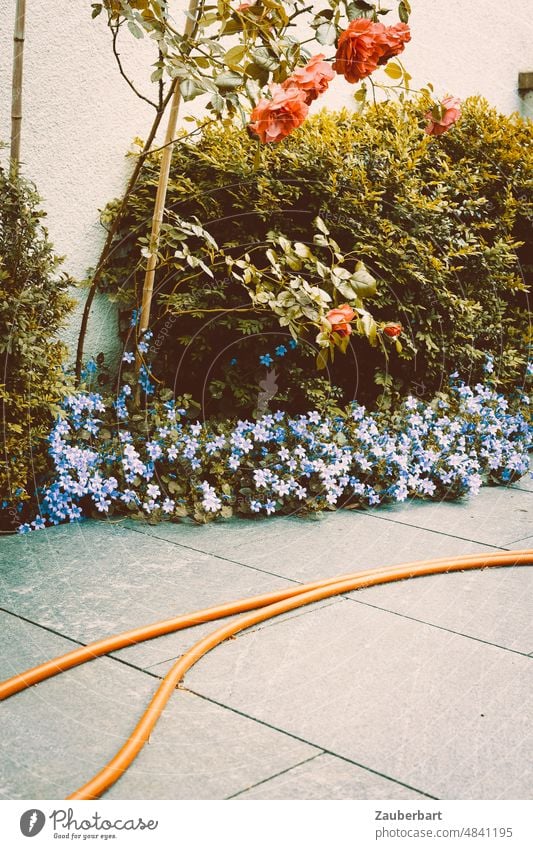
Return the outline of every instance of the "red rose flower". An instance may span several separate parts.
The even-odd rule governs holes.
[[[401,333],[403,329],[401,323],[388,323],[383,329],[383,333],[390,338],[394,338],[398,337]]]
[[[326,91],[329,83],[336,75],[329,64],[325,62],[323,54],[317,54],[311,58],[307,64],[303,67],[297,68],[293,73],[281,86],[285,89],[289,88],[294,85],[304,92],[307,104],[313,102],[318,96]]]
[[[375,71],[377,67],[403,51],[405,43],[410,40],[410,31],[407,25],[400,23],[390,27],[362,18],[350,22],[349,27],[340,35],[335,61],[332,67],[338,73],[343,75],[348,82],[354,83],[368,76]]]
[[[447,96],[438,104],[432,109],[426,113],[425,117],[428,123],[424,131],[429,135],[437,136],[446,132],[461,116],[461,102],[457,97]]]
[[[350,323],[355,316],[355,312],[347,303],[331,310],[327,313],[326,317],[332,326],[332,333],[336,333],[341,337],[346,337],[352,333],[352,328]]]
[[[384,52],[378,62],[379,65],[385,64],[390,59],[404,51],[405,44],[411,40],[411,36],[409,26],[403,23],[399,23],[389,27],[384,27],[383,40]]]
[[[294,85],[285,88],[278,84],[271,84],[270,89],[272,98],[261,98],[251,113],[250,130],[257,135],[262,143],[273,143],[278,142],[289,134],[303,123],[308,113],[308,106],[306,100],[306,93]]]

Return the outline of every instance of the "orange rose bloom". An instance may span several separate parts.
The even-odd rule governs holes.
[[[354,83],[368,76],[376,70],[378,66],[403,51],[405,43],[410,40],[410,31],[407,25],[400,23],[390,27],[362,18],[350,22],[349,27],[340,35],[335,61],[332,67],[338,73],[343,75],[349,83]]]
[[[411,36],[409,26],[403,23],[399,23],[389,27],[384,27],[383,40],[384,52],[378,62],[379,65],[385,64],[390,59],[404,51],[405,44],[411,40]]]
[[[271,99],[261,98],[251,113],[251,120],[249,127],[259,138],[262,143],[273,143],[278,142],[289,134],[303,123],[308,113],[308,106],[306,100],[306,93],[294,85],[284,88],[278,84],[273,84],[269,87],[272,94]]]
[[[332,332],[337,334],[342,337],[346,337],[352,333],[352,328],[350,323],[356,315],[354,311],[348,304],[344,304],[329,311],[326,316],[327,320],[332,324]]]
[[[426,113],[425,117],[428,123],[424,131],[429,135],[437,136],[444,133],[461,117],[461,102],[458,98],[451,96],[447,96],[433,109]]]
[[[401,334],[402,330],[402,325],[399,323],[390,323],[383,328],[383,333],[387,336],[391,338],[396,338]]]
[[[318,96],[326,91],[329,83],[336,75],[329,64],[325,62],[323,54],[317,54],[311,58],[307,64],[303,67],[297,68],[293,73],[282,85],[285,90],[295,84],[300,90],[304,92],[307,104],[313,102]]]

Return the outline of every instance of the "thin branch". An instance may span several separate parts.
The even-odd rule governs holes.
[[[159,105],[139,92],[133,83],[128,77],[124,71],[118,50],[117,42],[118,40],[119,26],[110,26],[112,33],[112,49],[121,75],[127,83],[131,90],[135,93],[137,97],[151,105],[158,112],[161,106]]]
[[[173,139],[160,147],[150,149],[150,155],[151,155],[165,149],[165,148],[178,142],[180,143],[193,136],[200,131],[211,124],[216,122],[218,120],[214,118],[207,121],[200,125],[190,132],[184,135],[179,136]],[[140,156],[144,155],[142,152]]]
[[[163,76],[161,76],[158,82],[158,110],[161,110],[163,104],[165,87]],[[158,52],[159,63],[163,62],[163,53],[160,46]]]

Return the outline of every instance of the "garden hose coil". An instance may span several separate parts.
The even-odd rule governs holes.
[[[209,651],[230,637],[249,627],[286,612],[323,599],[362,588],[420,576],[491,567],[533,565],[533,549],[511,552],[465,556],[418,561],[394,566],[356,572],[227,603],[135,629],[88,644],[10,678],[0,684],[0,701],[58,674],[95,658],[144,641],[203,623],[236,614],[246,614],[220,627],[197,642],[178,659],[162,680],[148,706],[128,739],[112,759],[91,779],[66,798],[76,800],[85,800],[98,798],[123,775],[144,746],[168,701],[188,670]]]

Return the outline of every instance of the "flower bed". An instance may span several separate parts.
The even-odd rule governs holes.
[[[117,400],[107,403],[98,393],[84,392],[65,400],[65,417],[58,421],[49,440],[55,471],[54,481],[42,494],[39,516],[31,523],[20,526],[21,533],[89,515],[125,514],[153,519],[193,517],[197,522],[237,514],[249,516],[327,510],[350,504],[373,505],[415,498],[446,499],[476,494],[483,482],[509,482],[527,471],[531,429],[524,412],[510,410],[509,401],[487,384],[471,388],[456,380],[447,393],[439,393],[429,404],[409,396],[394,413],[367,412],[363,406],[351,404],[342,416],[330,416],[314,411],[293,418],[280,411],[249,421],[209,423],[191,422],[187,399],[181,408],[172,398],[153,400],[144,415],[128,413],[129,387],[123,388]],[[518,399],[527,411],[527,398],[521,393]]]

